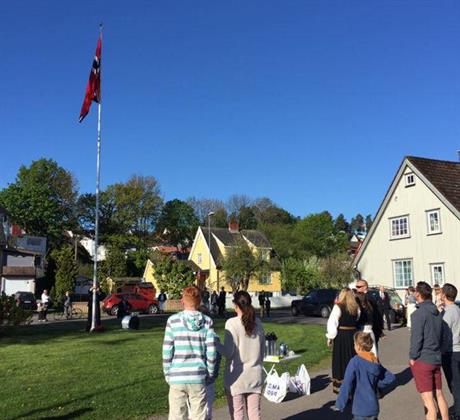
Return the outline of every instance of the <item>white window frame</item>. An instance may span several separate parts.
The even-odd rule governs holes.
[[[441,286],[446,283],[445,267],[445,263],[431,263],[430,265],[431,281],[432,285],[437,284]],[[442,279],[440,280],[435,279],[435,268],[439,268],[440,266],[442,273]]]
[[[414,268],[413,259],[411,258],[407,258],[403,259],[400,259],[392,260],[393,270],[393,282],[395,289],[404,289],[415,284],[414,277]],[[403,278],[402,284],[397,285],[397,273],[396,271],[398,263],[400,263],[404,264],[404,262],[408,263],[409,261],[410,265],[410,270],[411,276],[410,280],[404,279]]]
[[[197,253],[197,264],[202,264],[202,255],[201,253]]]
[[[405,186],[407,187],[414,186],[415,184],[415,175],[412,171],[411,173],[406,173],[405,176]]]
[[[272,278],[271,273],[267,273],[269,274],[264,275],[259,278],[259,284],[264,285],[271,285],[272,283]]]
[[[427,229],[427,234],[430,235],[438,234],[442,233],[441,216],[440,209],[431,209],[433,210],[428,210],[426,211]],[[431,221],[430,219],[432,214],[437,214],[438,216],[438,229],[436,230],[431,230]]]
[[[398,239],[410,238],[411,235],[410,230],[410,220],[409,215],[401,215],[403,216],[400,216],[389,218],[390,240]],[[399,221],[400,224],[402,219],[406,219],[407,232],[402,234],[399,234],[395,235],[393,229],[393,222],[398,221]],[[399,229],[401,228],[399,225]]]

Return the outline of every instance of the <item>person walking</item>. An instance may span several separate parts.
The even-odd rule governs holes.
[[[415,291],[415,297],[419,306],[417,310],[412,314],[412,325],[410,343],[409,363],[415,382],[416,388],[420,395],[426,410],[426,420],[437,420],[437,406],[443,420],[449,420],[448,406],[442,391],[441,362],[442,364],[441,350],[443,327],[443,323],[442,316],[432,301],[432,290],[430,285],[425,282],[418,282]]]
[[[224,344],[217,344],[218,351],[226,358],[224,373],[224,385],[226,392],[231,420],[243,420],[246,415],[249,420],[261,420],[261,394],[264,381],[263,372],[263,361],[265,345],[265,335],[260,319],[256,318],[250,295],[244,291],[239,291],[235,293],[233,302],[237,316],[226,321],[225,328]]]
[[[169,317],[166,325],[162,351],[163,355],[163,370],[165,379],[169,386],[169,420],[187,420],[190,405],[190,417],[194,420],[206,420],[207,411],[206,390],[206,382],[208,378],[213,378],[215,373],[216,350],[215,346],[216,342],[212,319],[198,311],[201,301],[201,292],[196,286],[191,286],[184,289],[181,300],[184,310]]]
[[[411,317],[414,311],[417,309],[416,306],[415,290],[414,287],[410,286],[410,287],[406,289],[405,301],[406,311],[407,326],[410,331],[411,328]]]
[[[378,343],[380,338],[384,336],[383,331],[383,318],[378,310],[377,304],[368,289],[368,285],[367,281],[363,279],[359,279],[356,284],[357,293],[356,294],[358,304],[360,307],[361,313],[359,323],[359,329],[370,334],[374,343],[374,353],[378,358]]]
[[[269,297],[267,295],[265,302],[265,312],[267,317],[270,318],[271,302]]]
[[[439,311],[442,312],[444,308],[444,304],[441,295],[441,288],[438,283],[433,285],[434,295],[434,303]]]
[[[159,296],[158,294],[159,309],[161,313],[164,313],[165,311],[167,296],[163,289],[162,291],[161,289]]]
[[[64,305],[64,312],[66,319],[70,319],[72,316],[72,309],[73,305],[71,296],[69,291],[66,291],[65,293],[63,307]]]
[[[216,291],[217,290],[214,290],[211,295],[210,299],[211,307],[211,314],[216,315],[218,312],[218,295]]]
[[[202,304],[206,307],[209,312],[210,309],[209,304],[210,298],[210,294],[206,287],[205,286],[202,292]]]
[[[343,411],[349,402],[352,401],[352,414],[354,420],[377,420],[378,415],[380,410],[378,401],[379,395],[379,390],[393,383],[396,379],[395,375],[387,370],[379,363],[378,359],[371,350],[374,344],[370,335],[363,332],[357,332],[354,337],[354,347],[356,354],[351,360],[346,369],[344,380],[338,396],[335,405],[338,410]]]
[[[379,291],[379,293],[377,301],[377,306],[380,313],[380,316],[386,320],[387,326],[388,331],[391,331],[392,327],[391,328],[390,309],[391,309],[390,298],[388,294],[385,290],[385,286],[380,286]]]
[[[453,420],[460,420],[460,308],[454,303],[457,295],[457,288],[451,284],[447,283],[442,286],[441,297],[444,305],[443,322],[444,331],[443,332],[442,355],[442,366],[448,386],[454,400],[454,413]]]
[[[258,300],[259,302],[260,318],[263,319],[265,315],[265,293],[263,289],[261,292],[259,292]]]
[[[47,289],[45,289],[42,294],[41,297],[41,302],[43,307],[42,316],[42,320],[46,322],[48,321],[47,316],[48,311],[50,304],[50,297]]]
[[[224,316],[226,303],[226,292],[224,287],[222,287],[218,297],[218,312],[219,316]]]
[[[327,325],[327,345],[332,347],[332,384],[334,393],[338,393],[345,374],[345,370],[349,362],[355,354],[353,337],[357,330],[358,321],[360,314],[360,310],[353,293],[349,288],[342,289],[329,317]]]

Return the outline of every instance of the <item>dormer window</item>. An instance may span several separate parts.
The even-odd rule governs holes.
[[[414,173],[407,173],[409,174],[405,174],[405,186],[407,187],[414,186],[415,184],[415,177]]]

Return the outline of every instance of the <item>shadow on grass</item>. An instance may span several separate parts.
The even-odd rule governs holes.
[[[90,412],[95,411],[91,408],[83,408],[81,409],[75,410],[69,413],[61,415],[40,417],[39,420],[64,419],[62,420],[73,419],[74,419],[79,417]]]
[[[94,397],[95,393],[93,391],[92,393],[82,394],[78,398],[74,398],[64,402],[58,402],[52,405],[44,407],[31,410],[27,412],[11,418],[13,420],[29,417],[45,419],[60,418],[60,419],[69,418],[74,418],[76,417],[69,417],[72,413],[60,416],[43,415],[50,410],[59,408],[60,407],[64,407],[77,402],[89,399]],[[145,380],[141,381],[132,382],[117,386],[108,388],[103,391],[98,392],[98,394],[107,394],[113,391],[124,388],[129,389],[130,386],[139,385],[139,384],[148,382],[151,380]],[[84,414],[89,411],[93,411],[93,409],[87,407],[80,409],[74,411],[76,412],[80,412],[78,415]]]
[[[85,332],[86,320],[80,321],[73,321],[45,324],[16,326],[6,327],[0,330],[0,343],[5,344],[20,344],[33,345],[51,341],[70,336],[77,336],[81,339],[91,339],[95,337],[103,336],[104,332],[96,334]],[[139,332],[158,332],[163,330],[166,322],[165,318],[146,317],[141,319]],[[102,324],[106,332],[114,332],[121,331],[120,320],[116,319],[104,319]],[[126,334],[131,334],[135,332],[126,330]]]
[[[343,420],[352,419],[351,410],[349,407],[343,412],[333,410],[334,401],[330,401],[321,407],[317,409],[312,409],[301,412],[294,415],[281,418],[284,420],[319,420],[317,419],[326,420],[336,420],[338,419]]]

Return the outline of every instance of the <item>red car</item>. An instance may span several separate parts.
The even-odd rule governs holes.
[[[142,312],[152,314],[157,314],[159,310],[159,304],[158,300],[154,299],[149,299],[145,297],[138,294],[126,293],[115,293],[107,296],[103,301],[103,310],[109,314],[116,316],[118,311],[118,305],[124,295],[127,300],[131,306],[131,311],[136,312]]]

